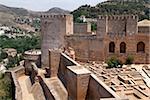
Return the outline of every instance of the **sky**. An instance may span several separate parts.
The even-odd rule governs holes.
[[[25,8],[29,10],[38,11],[45,11],[53,7],[60,7],[60,8],[72,11],[79,7],[80,6],[85,4],[89,4],[93,6],[103,1],[107,1],[105,0],[0,0],[0,4],[3,4],[7,6],[14,7],[18,7]]]

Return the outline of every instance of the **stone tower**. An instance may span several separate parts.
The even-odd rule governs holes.
[[[97,23],[97,37],[105,38],[105,36],[110,35],[116,36],[117,35],[123,36],[137,34],[137,29],[138,31],[137,25],[138,17],[135,15],[101,15],[103,16],[99,16]]]
[[[108,29],[108,17],[106,16],[99,16],[97,23],[97,37],[103,38],[107,35]]]
[[[65,44],[64,43],[64,36],[68,34],[73,34],[73,16],[67,13],[62,13],[59,11],[60,12],[50,13],[45,13],[41,15],[41,34],[42,32],[41,37],[42,38],[41,45],[41,50],[42,54],[41,56],[42,68],[49,67],[49,60],[48,56],[49,54],[48,50],[51,49],[61,49],[63,48]]]

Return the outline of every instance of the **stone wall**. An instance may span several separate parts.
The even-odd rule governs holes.
[[[70,35],[65,37],[66,46],[68,47],[72,47],[75,51],[76,56],[76,60],[83,61],[107,61],[110,57],[114,56],[118,57],[121,61],[125,62],[126,58],[130,55],[132,55],[134,58],[134,63],[150,63],[150,47],[149,49],[150,41],[150,37],[148,34],[142,33],[138,33],[137,21],[138,17],[137,16],[127,15],[114,15],[112,16],[99,16],[97,24],[97,31],[96,35],[82,35],[76,34]],[[139,42],[143,42],[145,45],[145,51],[143,52],[137,52],[137,45]],[[114,42],[115,46],[115,51],[114,53],[110,53],[109,50],[109,44],[110,42]],[[125,53],[121,53],[120,50],[120,45],[123,41],[126,45],[126,51]]]
[[[91,24],[89,23],[74,23],[74,29],[73,27],[74,33],[75,34],[90,34],[91,32]]]
[[[33,54],[31,50],[31,53],[30,51],[26,51],[24,54],[24,61],[25,73],[26,75],[30,75],[29,74],[32,70],[32,63],[35,63],[39,69],[41,66],[41,52],[40,54],[36,54],[36,51],[33,51]],[[29,53],[28,54],[28,52],[29,52]]]
[[[38,76],[39,82],[41,86],[46,100],[55,100],[48,87],[44,81],[43,81],[42,77]]]
[[[21,75],[24,74],[24,67],[16,67],[6,72],[6,75],[9,75],[12,81],[13,88],[12,86],[13,92],[13,99],[16,100],[22,100],[22,93],[21,88],[18,81],[17,82],[17,78]]]
[[[76,62],[70,58],[66,55],[62,53],[61,56],[59,69],[58,74],[59,79],[61,80],[63,84],[66,88],[68,92],[68,98],[70,100],[74,100],[72,99],[76,98],[76,100],[89,100],[93,99],[96,100],[102,98],[119,98],[117,94],[114,92],[101,81],[92,74],[91,76],[89,71],[88,71]]]
[[[59,66],[60,64],[58,71],[58,76],[59,78],[62,82],[67,89],[67,73],[66,75],[67,71],[67,66],[79,66],[79,64],[77,63],[72,59],[63,53],[61,53],[60,59],[60,63]]]
[[[99,16],[97,23],[97,32],[96,33],[97,37],[99,37],[103,38],[107,35],[108,29],[108,17],[106,16]]]
[[[98,38],[94,35],[71,35],[66,37],[66,41],[68,45],[66,46],[72,47],[75,51],[76,56],[76,60],[83,61],[104,61],[104,46],[103,39],[100,38],[96,39]]]
[[[87,100],[99,100],[101,97],[101,99],[104,98],[111,99],[109,98],[114,99],[115,99],[119,100],[120,98],[118,95],[105,84],[100,80],[99,80],[93,73],[90,77],[88,88],[86,99]]]
[[[143,34],[141,33],[148,34],[149,34],[150,30],[150,25],[149,27],[147,26],[138,26],[138,33]]]
[[[89,78],[91,73],[87,69],[82,66],[68,66],[67,69],[67,87],[69,98],[69,100],[85,100],[86,96],[89,83]]]
[[[128,35],[136,34],[138,29],[137,25],[138,17],[133,15],[134,16],[130,15],[110,15],[112,16],[108,15],[110,16],[99,16],[97,24],[97,36],[103,37],[104,38],[107,34],[116,35],[121,34],[119,35],[123,35],[130,34]]]
[[[122,62],[125,62],[126,58],[130,55],[132,55],[134,58],[134,63],[150,63],[150,51],[149,53],[150,49],[149,47],[150,43],[150,39],[149,41],[150,36],[149,36],[145,34],[135,34],[137,35],[133,35],[122,37],[117,36],[113,37],[109,37],[111,36],[106,37],[105,44],[104,43],[106,50],[105,49],[106,60],[111,57],[114,56],[118,57]],[[139,42],[143,42],[145,45],[145,52],[137,52],[137,45]],[[115,52],[113,53],[109,53],[109,44],[110,42],[114,42],[115,44]],[[126,53],[120,53],[120,43],[123,42],[126,44]]]

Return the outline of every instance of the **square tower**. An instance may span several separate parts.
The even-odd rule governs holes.
[[[73,16],[69,14],[61,14],[57,13],[45,14],[47,13],[43,14],[42,13],[41,18],[41,47],[42,54],[41,56],[42,68],[49,67],[49,59],[48,54],[49,56],[48,50],[51,49],[62,49],[64,46],[65,45],[64,40],[64,36],[68,34],[73,34]]]

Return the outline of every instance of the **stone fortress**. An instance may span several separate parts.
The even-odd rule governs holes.
[[[12,84],[15,88],[13,90],[15,100],[133,100],[137,99],[150,100],[150,66],[148,65],[140,67],[142,69],[135,69],[138,67],[128,67],[117,69],[105,69],[102,64],[89,64],[84,62],[97,61],[101,62],[105,61],[110,57],[116,55],[120,60],[124,61],[128,55],[133,55],[135,59],[135,63],[150,63],[149,54],[150,56],[149,43],[149,31],[150,26],[144,23],[148,23],[148,21],[137,22],[139,17],[132,15],[125,15],[99,16],[97,23],[97,30],[96,35],[92,33],[89,23],[79,24],[73,23],[73,16],[67,13],[56,12],[54,13],[42,13],[41,16],[41,51],[34,50],[26,51],[24,55],[24,65],[18,67],[11,70],[6,73],[11,76],[12,80]],[[75,59],[72,59],[67,51],[70,46],[75,53]]]
[[[133,15],[119,15],[121,16],[115,15],[111,15],[113,16],[99,16],[97,23],[97,30],[96,34],[87,34],[89,30],[84,30],[84,32],[80,33],[74,32],[74,34],[66,36],[67,45],[71,47],[75,50],[76,55],[76,59],[82,61],[105,61],[111,57],[113,56],[117,56],[122,62],[124,62],[128,55],[132,55],[134,58],[134,63],[150,63],[150,47],[149,49],[150,41],[149,37],[150,39],[149,31],[150,25],[144,23],[148,23],[148,21],[144,21],[138,22],[138,17]],[[84,29],[86,28],[81,28]]]

